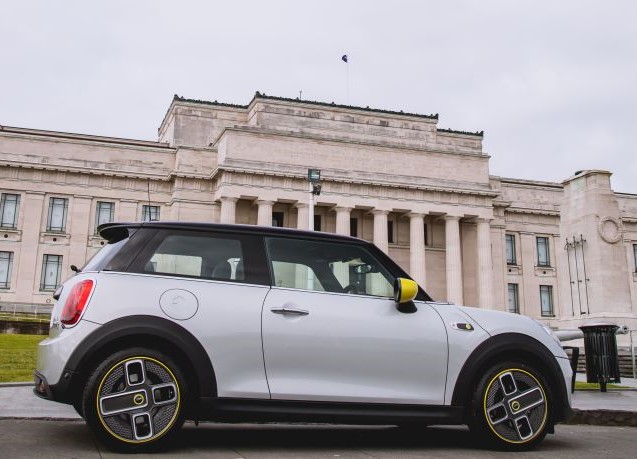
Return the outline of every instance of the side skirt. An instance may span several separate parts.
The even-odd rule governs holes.
[[[464,408],[459,406],[404,405],[382,404],[275,400],[224,398],[202,398],[197,405],[197,410],[188,418],[203,421],[244,422],[313,422],[326,423],[377,424],[423,423],[452,425],[457,424],[464,424]]]

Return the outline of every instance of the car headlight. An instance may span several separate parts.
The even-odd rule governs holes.
[[[534,319],[534,320],[544,331],[546,333],[561,347],[562,347],[561,341],[558,337],[550,327],[544,324],[539,321]]]

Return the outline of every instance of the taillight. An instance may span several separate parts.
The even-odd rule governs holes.
[[[87,279],[75,284],[68,296],[61,314],[60,320],[63,325],[75,325],[78,321],[88,301],[88,299],[93,287],[93,280]]]

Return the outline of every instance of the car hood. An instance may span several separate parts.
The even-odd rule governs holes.
[[[506,333],[519,333],[532,337],[547,347],[555,357],[568,358],[560,344],[558,339],[545,327],[540,323],[529,317],[517,314],[499,311],[462,306],[449,305],[445,305],[445,307],[457,308],[457,311],[467,316],[491,336]]]

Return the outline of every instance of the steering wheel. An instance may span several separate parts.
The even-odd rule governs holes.
[[[359,289],[359,285],[357,283],[353,283],[344,287],[343,289],[345,293],[359,294],[360,293]]]

